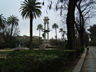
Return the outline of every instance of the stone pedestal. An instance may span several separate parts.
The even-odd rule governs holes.
[[[44,50],[45,49],[45,45],[43,44],[41,45],[40,46],[40,50]]]
[[[44,40],[43,44],[41,45],[40,46],[40,50],[45,50],[48,45],[49,48],[50,44],[48,40]]]

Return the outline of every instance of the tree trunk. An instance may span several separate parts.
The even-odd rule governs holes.
[[[10,36],[9,40],[10,39],[11,41],[12,37],[11,39],[12,36],[14,24],[12,24]]]
[[[57,29],[55,28],[56,39],[57,41]]]
[[[40,28],[39,31],[39,44],[41,44],[40,41]]]
[[[30,49],[34,48],[33,47],[33,22],[32,24],[33,20],[33,17],[31,11],[30,14]]]
[[[12,24],[10,36],[11,37],[13,32],[13,28],[14,24]]]
[[[74,0],[69,0],[68,11],[67,18],[67,22],[66,20],[67,24],[67,31],[68,35],[67,33],[68,41],[68,45],[66,46],[70,49],[72,49],[76,48],[75,43],[75,29],[74,28],[75,18],[74,13],[75,15],[75,6],[77,2],[77,0],[72,1]]]
[[[61,33],[61,41],[62,39],[62,31]]]
[[[80,25],[79,23],[80,28],[78,32],[79,32],[79,33],[80,40],[81,46],[84,50],[84,34],[85,30],[84,26],[85,24],[84,17],[82,13],[82,11],[80,5],[82,0],[80,0],[79,4],[77,5],[76,6],[79,12],[79,14],[80,18],[79,16],[80,21]]]

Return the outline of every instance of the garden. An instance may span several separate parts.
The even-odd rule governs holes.
[[[0,54],[6,55],[6,58],[0,58],[0,72],[66,72],[66,70],[68,71],[69,69],[72,70],[72,65],[75,66],[73,65],[77,63],[75,61],[79,58],[80,58],[80,53],[77,52],[79,51],[73,50],[41,50],[43,51],[37,50],[32,51],[34,50],[25,50],[27,51],[23,50],[25,51],[15,51],[5,52],[1,52]]]

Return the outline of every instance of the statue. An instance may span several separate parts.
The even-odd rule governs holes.
[[[48,42],[49,38],[49,31],[50,33],[49,26],[49,18],[48,17],[44,17],[44,29],[43,30],[44,34],[43,32],[42,37],[44,38],[44,42],[41,46],[40,44],[40,50],[44,50],[49,44],[48,45],[49,40]]]
[[[45,40],[45,33],[43,33],[42,36]]]

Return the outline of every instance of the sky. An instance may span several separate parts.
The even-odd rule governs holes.
[[[2,15],[6,18],[12,15],[16,16],[19,20],[19,25],[20,35],[28,35],[29,37],[29,26],[30,22],[29,24],[29,19],[26,19],[22,18],[20,10],[20,6],[22,6],[19,4],[22,4],[24,0],[0,0],[0,14],[4,14]],[[55,23],[57,23],[59,26],[60,29],[62,26],[61,18],[62,20],[62,18],[59,13],[61,13],[59,11],[55,11],[54,6],[52,10],[48,11],[48,13],[46,13],[47,7],[48,6],[43,6],[41,10],[42,12],[42,16],[41,14],[40,18],[34,19],[33,24],[33,34],[34,36],[38,36],[39,35],[37,30],[36,29],[38,24],[42,24],[42,26],[44,22],[43,21],[44,17],[47,16],[48,16],[50,20],[49,21],[50,30],[51,30],[49,34],[50,38],[54,38],[55,36],[55,32],[52,28],[52,25]],[[96,22],[95,18],[93,19],[91,19],[90,22],[91,24],[88,25],[96,24]],[[59,34],[59,28],[58,31],[58,38],[62,37],[61,36],[60,32]],[[43,1],[41,0],[40,0],[38,1]]]
[[[20,7],[24,0],[0,0],[0,14],[4,14],[2,15],[6,18],[10,16],[11,15],[12,15],[16,16],[19,20],[19,25],[20,35],[28,35],[29,37],[29,19],[26,19],[22,18],[20,10]],[[46,9],[47,9],[45,5],[44,8],[43,6],[41,10],[42,12],[42,16],[41,14],[40,18],[34,19],[33,24],[34,24],[33,27],[33,34],[34,36],[38,36],[38,31],[36,29],[38,24],[42,24],[42,26],[44,22],[43,21],[44,17],[47,16],[48,16],[50,20],[49,19],[50,30],[51,30],[49,34],[50,34],[50,38],[54,38],[55,34],[54,32],[55,32],[52,28],[52,24],[57,23],[60,27],[61,25],[62,21],[61,23],[61,18],[59,14],[59,12],[55,11],[55,9],[48,11],[48,13],[46,13]],[[58,38],[62,37],[61,36],[59,32],[59,28],[58,30]]]

